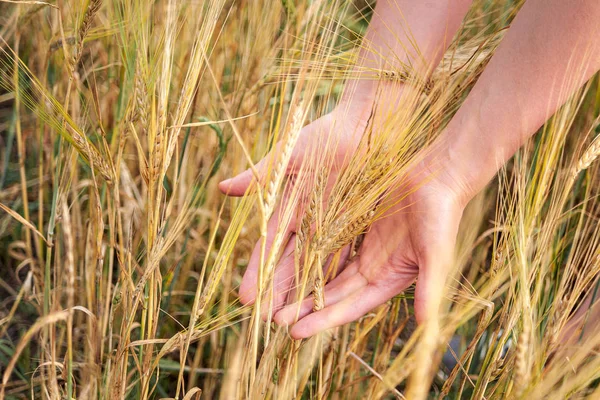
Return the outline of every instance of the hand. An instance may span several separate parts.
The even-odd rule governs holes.
[[[421,322],[436,317],[443,294],[444,284],[453,260],[455,240],[464,207],[457,192],[437,178],[432,178],[426,183],[415,181],[416,190],[388,212],[385,217],[375,222],[366,234],[358,257],[345,268],[342,273],[325,286],[325,308],[317,312],[312,312],[313,302],[311,297],[298,304],[288,305],[274,316],[277,324],[292,325],[290,335],[295,338],[306,338],[324,330],[356,320],[400,293],[417,280],[414,304],[417,320]],[[401,191],[412,190],[404,186]]]
[[[293,338],[305,338],[327,329],[353,321],[402,292],[418,278],[415,296],[415,309],[418,321],[424,321],[435,316],[442,298],[445,279],[452,264],[456,235],[465,202],[458,189],[462,185],[452,185],[451,172],[437,168],[440,173],[432,173],[430,163],[423,161],[411,169],[409,175],[420,178],[409,179],[410,184],[404,183],[398,192],[411,194],[387,211],[385,216],[374,223],[366,234],[358,257],[345,268],[342,273],[325,286],[325,308],[317,312],[312,312],[313,300],[309,297],[299,304],[291,304],[282,309],[293,282],[294,270],[294,231],[297,225],[293,219],[285,229],[287,245],[274,276],[274,293],[272,310],[276,312],[275,321],[280,324],[292,326],[290,333]],[[351,136],[340,139],[335,155],[341,159],[349,152],[355,151],[357,142],[352,132],[364,130],[369,113],[363,112],[356,113],[360,118],[340,118],[336,111],[305,127],[290,164],[299,165],[312,135],[338,134]],[[256,298],[260,250],[260,241],[255,247],[239,291],[241,303],[248,304],[254,302]],[[253,175],[249,170],[220,184],[221,190],[231,195],[242,195],[253,180]],[[267,243],[267,254],[270,249],[275,233],[280,226],[276,210],[268,224]],[[268,156],[256,165],[260,175],[264,173],[268,163]],[[337,172],[333,171],[330,177],[330,185],[334,180]]]
[[[289,177],[294,174],[293,166],[299,167],[306,153],[314,144],[315,138],[320,138],[332,135],[340,135],[333,140],[338,145],[328,151],[333,151],[338,165],[342,165],[346,155],[354,152],[365,128],[370,114],[370,109],[357,101],[353,101],[352,105],[343,101],[332,113],[326,115],[303,128],[290,160],[287,173]],[[283,243],[287,243],[284,254],[275,271],[274,280],[274,297],[272,310],[278,310],[284,305],[292,284],[292,277],[294,273],[294,261],[293,252],[295,248],[294,233],[296,226],[295,214],[285,228],[285,237]],[[251,304],[255,301],[257,294],[258,269],[260,262],[261,242],[259,241],[255,246],[251,256],[239,290],[240,301],[244,304]],[[255,179],[251,170],[247,170],[236,176],[219,183],[219,187],[222,192],[231,196],[243,196]],[[269,254],[276,232],[281,229],[280,208],[276,208],[267,226],[267,233],[266,254]],[[271,157],[280,150],[280,142],[274,150],[255,165],[261,179],[266,175]],[[344,112],[343,118],[341,109],[351,108],[356,111],[350,117]],[[337,174],[334,170],[331,174],[326,192],[334,181]],[[281,203],[286,203],[285,197]]]

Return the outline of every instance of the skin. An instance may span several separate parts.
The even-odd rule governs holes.
[[[274,319],[278,324],[291,325],[290,336],[300,339],[355,320],[404,290],[416,280],[415,313],[419,323],[437,318],[448,270],[451,266],[458,227],[465,205],[489,182],[499,169],[516,151],[567,99],[571,94],[600,69],[600,29],[600,1],[528,0],[520,11],[492,59],[460,109],[433,145],[430,155],[414,165],[408,173],[409,181],[414,181],[414,191],[384,218],[376,221],[365,236],[359,256],[325,287],[325,309],[312,313],[312,299],[308,298],[299,304],[284,304],[293,276],[294,220],[285,228],[289,241],[275,275]],[[381,67],[408,62],[424,76],[437,65],[469,8],[470,0],[379,0],[365,40],[369,49],[363,51],[360,66]],[[336,151],[340,158],[356,149],[357,137],[364,129],[375,98],[375,83],[366,81],[349,81],[346,93],[334,111],[305,127],[292,157],[292,164],[299,165],[309,142],[317,135],[338,135]],[[260,242],[252,255],[240,288],[240,299],[245,305],[255,301]],[[243,195],[254,178],[249,170],[223,182],[219,186],[224,193],[236,196]],[[268,226],[267,248],[279,224],[276,210]],[[391,86],[383,91],[383,98],[411,89]],[[268,156],[256,165],[259,173],[265,173]],[[433,177],[425,182],[409,179],[424,173]],[[393,113],[394,101],[376,109]],[[418,52],[411,46],[401,44],[417,43]]]

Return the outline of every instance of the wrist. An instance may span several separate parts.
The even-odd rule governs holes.
[[[389,121],[391,116],[414,105],[414,101],[410,100],[418,96],[422,88],[417,87],[397,81],[369,80],[352,80],[347,82],[339,102],[335,109],[336,113],[344,115],[359,114],[365,116],[366,118],[373,117],[373,122],[377,125],[382,125]]]
[[[517,149],[518,145],[506,139],[500,132],[508,130],[503,127],[499,129],[488,124],[483,125],[479,119],[480,112],[469,112],[463,113],[459,112],[453,119],[431,146],[431,159],[433,164],[437,166],[439,178],[455,187],[459,197],[465,205],[485,187]]]
[[[373,107],[375,101],[377,89],[377,81],[368,79],[351,79],[346,82],[340,99],[336,108],[336,110],[347,110],[370,111]]]
[[[473,172],[477,170],[471,167],[472,156],[456,150],[453,145],[451,133],[445,130],[429,147],[424,158],[424,168],[430,176],[430,180],[436,184],[444,187],[446,191],[460,206],[465,207],[468,202],[485,186],[480,184],[481,179]]]

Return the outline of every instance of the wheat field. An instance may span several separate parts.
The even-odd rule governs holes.
[[[324,309],[324,287],[358,254],[368,228],[411,194],[388,195],[394,182],[403,181],[410,166],[446,126],[484,69],[523,2],[515,0],[476,0],[438,67],[425,79],[406,68],[352,68],[366,47],[362,39],[375,4],[366,0],[88,0],[0,1],[0,399],[385,399],[390,398],[559,399],[600,398],[600,360],[594,305],[600,269],[600,172],[595,159],[600,153],[600,88],[597,73],[538,131],[464,211],[438,324],[417,324],[414,315],[414,285],[356,321],[306,339],[293,339],[288,328],[272,321],[280,284],[289,302],[309,297],[308,309]],[[343,138],[322,134],[305,141],[301,128],[333,111],[342,98],[353,95],[353,83],[366,80],[410,87],[400,99],[404,111],[388,116],[357,139],[356,152],[342,158],[335,150]],[[260,253],[255,304],[240,299],[240,284],[256,242]],[[251,183],[240,196],[224,196],[218,183],[244,171]],[[288,260],[293,275],[283,283],[275,270],[281,259]],[[294,241],[286,243],[289,224],[297,225]],[[340,111],[337,126],[352,118]],[[303,159],[293,156],[296,148],[303,148]],[[275,215],[280,225],[268,225]]]

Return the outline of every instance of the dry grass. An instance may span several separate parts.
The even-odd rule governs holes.
[[[360,238],[373,222],[409,194],[387,197],[393,184],[402,183],[408,167],[445,126],[488,61],[520,2],[478,0],[440,67],[426,80],[410,71],[353,69],[370,8],[364,1],[189,1],[92,0],[65,2],[0,2],[0,123],[1,139],[0,219],[0,398],[224,398],[465,398],[582,398],[597,395],[600,369],[594,311],[578,307],[596,296],[600,259],[598,138],[600,91],[597,76],[544,126],[465,212],[442,320],[416,329],[412,316],[412,288],[355,322],[300,342],[262,316],[273,305],[274,269],[285,248],[285,226],[293,222],[298,226],[294,248],[295,280],[289,298],[300,300],[313,293],[315,311],[324,308],[323,285],[334,277],[342,251],[360,252]],[[336,159],[336,135],[305,144],[307,157],[300,162],[291,158],[303,125],[330,111],[342,94],[346,79],[368,79],[411,87],[401,99],[403,112],[378,120],[376,136],[370,123],[351,157]],[[265,178],[241,198],[224,198],[215,183],[247,169],[259,176],[254,162],[281,142],[267,162]],[[254,243],[261,239],[257,305],[240,306],[237,290]],[[460,339],[455,366],[439,363],[454,333]],[[267,248],[267,222],[275,214],[282,225]],[[295,162],[296,175],[288,180],[285,173]]]

